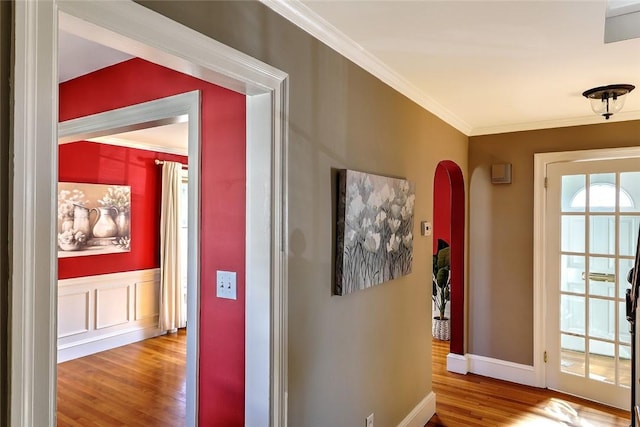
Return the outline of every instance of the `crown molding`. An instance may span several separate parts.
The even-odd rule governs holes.
[[[609,123],[640,119],[640,111],[634,111],[618,113],[608,121],[603,121],[601,117],[595,115],[530,122],[514,123],[492,126],[473,126],[459,117],[402,77],[379,59],[367,51],[361,46],[310,9],[299,0],[258,0],[266,6],[370,73],[468,137],[485,135],[565,127]]]
[[[471,135],[472,127],[449,110],[402,77],[377,58],[332,25],[318,15],[298,0],[258,0],[269,8],[367,71],[394,89],[467,136]]]
[[[627,121],[640,120],[640,111],[629,111],[615,114],[608,120],[604,120],[601,116],[593,114],[586,116],[531,122],[482,127],[475,128],[467,135],[471,137],[514,132],[527,131],[577,126],[590,125],[606,124]]]

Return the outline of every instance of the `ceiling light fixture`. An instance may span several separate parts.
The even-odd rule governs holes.
[[[611,85],[603,86],[587,90],[582,95],[590,100],[592,110],[597,114],[604,116],[607,121],[614,113],[618,113],[622,108],[627,94],[632,91],[635,87],[634,85],[624,84],[615,84]]]

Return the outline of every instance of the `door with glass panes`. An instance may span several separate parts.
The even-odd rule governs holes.
[[[640,218],[640,163],[637,159],[611,160],[556,163],[547,166],[546,221],[548,234],[545,258],[546,268],[545,282],[546,300],[547,387],[621,408],[628,408],[630,395],[631,363],[630,333],[625,311],[625,291],[629,286],[626,279],[628,271],[633,265]]]

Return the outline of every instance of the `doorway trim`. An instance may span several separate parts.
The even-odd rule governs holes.
[[[533,347],[533,385],[539,387],[546,387],[546,373],[544,355],[547,346],[546,339],[546,320],[547,316],[545,303],[546,295],[544,280],[546,273],[546,268],[544,252],[547,244],[546,238],[547,228],[545,223],[546,201],[546,170],[548,165],[553,163],[604,160],[611,160],[625,158],[640,158],[640,147],[635,147],[583,150],[534,154],[534,219],[533,284],[534,288],[533,299],[533,336],[534,340]]]
[[[14,152],[11,238],[10,363],[10,427],[54,426],[56,414],[56,335],[57,293],[54,284],[57,280],[54,219],[57,178],[57,35],[59,26],[80,36],[246,95],[247,101],[247,163],[257,170],[247,170],[248,198],[252,187],[260,183],[266,204],[247,203],[247,225],[259,230],[257,247],[268,248],[267,255],[247,253],[247,276],[257,280],[247,280],[246,314],[254,307],[258,316],[246,316],[246,358],[247,382],[251,377],[260,384],[253,399],[245,398],[245,424],[286,426],[287,348],[287,262],[286,232],[288,75],[280,71],[133,2],[92,2],[52,1],[48,2],[16,2],[14,18],[15,48],[12,139]],[[197,413],[187,414],[187,426],[197,425]],[[271,215],[262,214],[262,206],[271,206]]]
[[[187,154],[189,162],[194,165],[200,165],[200,90],[189,92],[124,107],[61,122],[58,126],[58,142],[63,143],[89,139],[109,135],[159,126],[186,120],[188,124],[188,135]],[[200,223],[200,175],[197,168],[192,168],[189,182],[188,239],[187,322],[190,328],[187,336],[186,369],[186,414],[194,418],[197,412],[197,386],[199,343],[199,324],[197,315],[200,311],[200,272],[198,260],[200,259],[200,236],[198,224]]]

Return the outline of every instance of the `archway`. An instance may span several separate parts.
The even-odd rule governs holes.
[[[464,178],[460,168],[454,161],[446,160],[440,162],[436,169],[434,180],[434,248],[439,238],[444,238],[450,245],[451,286],[450,291],[450,326],[451,332],[450,353],[464,355],[464,245],[465,223],[465,201]]]

